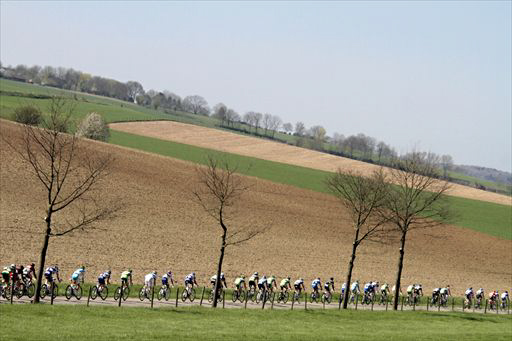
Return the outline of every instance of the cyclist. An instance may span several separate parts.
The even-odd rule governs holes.
[[[441,304],[443,304],[447,302],[449,296],[451,296],[450,286],[448,285],[445,287],[440,289],[440,292]]]
[[[325,293],[328,293],[332,298],[331,285],[333,291],[335,290],[334,285],[334,280],[332,276],[330,279],[331,280],[326,281],[324,284]]]
[[[390,292],[389,287],[387,283],[384,283],[380,288],[381,297],[381,301],[384,301],[387,297]]]
[[[469,287],[465,292],[465,296],[467,300],[468,304],[468,306],[471,306],[473,297],[474,297],[474,293],[472,287]]]
[[[441,288],[436,288],[432,291],[432,295],[431,302],[432,304],[436,304],[438,302],[440,294]]]
[[[147,291],[151,291],[151,290],[155,284],[157,276],[157,271],[153,271],[153,272],[146,275],[145,276],[144,281],[145,279],[145,284],[144,286]]]
[[[281,280],[280,285],[281,292],[285,293],[289,289],[291,289],[290,277],[288,275],[288,277]]]
[[[393,285],[392,289],[391,291],[393,295],[395,295],[397,290],[396,289],[396,285]],[[402,287],[400,287],[400,289],[398,291],[398,295],[401,296],[403,295],[402,291]]]
[[[412,302],[413,295],[416,285],[417,284],[412,284],[407,287],[407,302],[410,303]]]
[[[20,266],[15,267],[15,271],[13,274],[13,279],[15,284],[17,288],[20,288],[22,279],[23,279],[24,266],[22,265],[18,265]]]
[[[248,281],[249,286],[249,290],[253,289],[255,292],[259,279],[258,272],[254,272],[250,277]]]
[[[360,293],[359,281],[357,279],[356,281],[352,283],[350,289],[352,294],[350,299],[352,303],[357,295]]]
[[[98,277],[98,290],[101,291],[105,286],[110,284],[111,270],[108,270],[108,271],[101,273]]]
[[[258,285],[258,289],[261,291],[267,290],[268,288],[268,284],[267,279],[265,275],[264,274],[260,280],[259,278]]]
[[[221,273],[220,276],[220,284],[219,290],[223,289],[224,287],[227,288],[226,280],[225,277],[224,273]],[[212,290],[214,290],[216,283],[217,279],[217,275],[215,275],[210,278],[210,282],[212,286]]]
[[[419,297],[423,296],[422,284],[416,284],[414,288],[414,301],[419,300]]]
[[[346,282],[344,282],[341,287],[341,294],[340,298],[344,297],[344,294],[346,290],[347,285]]]
[[[169,270],[168,272],[163,275],[161,281],[162,279],[162,286],[167,287],[165,288],[170,289],[170,283],[173,287],[174,286],[173,275],[171,271]]]
[[[364,294],[364,296],[363,301],[370,300],[370,293],[373,292],[373,287],[372,282],[367,282],[364,286],[363,290]]]
[[[189,285],[193,288],[195,284],[196,285],[197,285],[195,272],[193,272],[189,274],[185,277],[185,287],[188,291]]]
[[[305,290],[304,282],[305,281],[301,278],[294,282],[294,287],[296,292],[298,293],[299,297],[300,297],[302,290]]]
[[[483,287],[478,289],[475,296],[476,300],[476,304],[478,307],[479,309],[482,300],[483,300],[485,296]]]
[[[4,267],[2,273],[2,278],[3,282],[5,285],[9,285],[10,283],[10,267]]]
[[[80,286],[80,283],[84,283],[85,271],[85,266],[82,265],[80,268],[74,271],[71,277],[71,283],[75,285]]]
[[[267,279],[267,289],[271,292],[273,292],[273,289],[276,288],[277,290],[277,287],[276,278],[274,274]]]
[[[509,301],[509,295],[508,291],[506,291],[501,294],[502,308],[504,308],[508,305]]]
[[[57,279],[60,283],[62,281],[59,276],[59,270],[58,266],[55,265],[55,266],[47,268],[44,274],[46,280],[46,284],[48,285],[52,283],[53,283],[53,274],[55,274],[57,278]]]
[[[319,290],[322,286],[320,277],[318,277],[312,281],[311,285],[314,292],[315,293],[316,297],[320,297]]]
[[[23,271],[23,280],[25,281],[29,280],[32,281],[32,276],[34,279],[38,279],[37,278],[35,271],[35,265],[36,264],[32,263],[26,267],[25,268]]]
[[[499,297],[499,293],[497,290],[492,292],[489,295],[489,297],[491,306],[492,308],[492,304],[497,304],[497,301]]]
[[[128,269],[130,270],[124,271],[121,274],[121,286],[122,288],[131,286],[133,285],[132,280],[132,269]],[[128,285],[128,281],[129,279],[129,283]]]
[[[238,290],[240,294],[242,291],[242,284],[245,291],[247,289],[245,281],[245,275],[241,274],[238,278],[236,278],[234,282],[236,290]]]

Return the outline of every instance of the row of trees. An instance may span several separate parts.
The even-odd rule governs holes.
[[[95,94],[132,102],[158,110],[183,111],[199,115],[212,116],[218,119],[221,125],[230,128],[241,129],[259,136],[263,135],[275,138],[276,132],[281,131],[287,134],[296,136],[294,143],[298,146],[328,152],[355,159],[391,166],[398,156],[394,148],[385,143],[367,135],[361,134],[346,136],[335,132],[332,137],[327,136],[325,128],[316,124],[308,129],[303,122],[298,122],[294,125],[288,122],[284,124],[279,116],[250,111],[242,115],[222,103],[217,104],[211,108],[206,100],[202,96],[196,95],[187,96],[183,98],[167,90],[161,91],[150,90],[145,91],[142,85],[135,81],[121,82],[62,67],[55,68],[50,66],[46,67],[18,65],[14,67],[4,67],[0,66],[0,76],[50,86]],[[443,171],[444,178],[448,178],[448,172],[453,168],[453,159],[448,155],[443,155],[439,166]]]

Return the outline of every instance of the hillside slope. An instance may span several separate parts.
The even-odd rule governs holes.
[[[102,143],[87,141],[88,145],[98,153],[113,153],[116,159],[111,176],[100,194],[105,199],[121,199],[125,207],[116,220],[102,224],[99,230],[89,233],[80,233],[51,240],[48,264],[58,263],[64,270],[65,278],[80,264],[86,264],[89,278],[111,267],[117,280],[120,271],[132,266],[135,272],[135,281],[141,283],[144,274],[155,269],[160,272],[171,268],[180,282],[186,273],[194,270],[199,276],[199,283],[204,286],[215,269],[219,245],[219,228],[194,201],[191,191],[195,184],[195,165],[185,162]],[[332,196],[244,176],[243,181],[253,186],[240,202],[229,224],[268,226],[272,228],[266,233],[240,247],[228,249],[223,269],[230,281],[238,274],[257,271],[278,276],[304,277],[309,282],[315,275],[323,278],[334,276],[338,286],[345,273],[351,246],[352,230],[346,213]],[[510,288],[512,275],[512,242],[466,229],[449,226],[433,230],[418,230],[408,236],[403,283],[420,282],[428,289],[450,283],[458,295],[468,286],[482,286],[489,290]],[[42,235],[45,204],[41,185],[5,144],[0,143],[0,258],[4,264],[37,261]],[[395,278],[398,244],[368,243],[362,246],[357,260],[354,276],[362,281],[371,279],[390,282]],[[0,127],[1,136],[10,139],[21,133],[18,125],[2,120]]]
[[[293,146],[253,137],[236,134],[225,131],[176,122],[164,121],[153,121],[151,122],[131,122],[110,124],[110,128],[115,130],[172,141],[242,155],[315,169],[333,172],[340,168],[342,171],[355,170],[368,175],[379,166],[355,160],[324,153],[308,149]],[[507,205],[512,205],[512,197],[498,194],[456,184],[453,184],[449,194],[455,196],[484,201]]]

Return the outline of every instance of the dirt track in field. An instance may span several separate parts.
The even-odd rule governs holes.
[[[121,270],[133,267],[136,282],[143,282],[143,274],[155,269],[161,273],[170,267],[180,282],[187,273],[194,271],[198,274],[199,285],[204,285],[215,270],[220,244],[220,229],[195,201],[191,193],[196,183],[194,164],[97,142],[86,142],[87,146],[99,153],[113,153],[116,159],[111,175],[99,194],[103,200],[122,200],[123,208],[115,220],[99,225],[99,229],[89,233],[79,232],[72,235],[51,239],[47,264],[58,263],[66,277],[81,264],[86,264],[89,278],[111,267],[116,279]],[[237,274],[255,271],[278,276],[304,277],[309,283],[315,275],[323,278],[334,276],[338,286],[345,273],[351,246],[352,231],[347,214],[332,196],[243,176],[243,181],[252,186],[231,215],[230,226],[270,226],[269,231],[239,247],[228,248],[223,269],[230,282]],[[500,239],[471,230],[450,226],[434,230],[417,230],[408,235],[403,283],[421,282],[426,289],[449,284],[458,295],[469,285],[502,290],[512,287],[512,241]],[[5,144],[0,142],[0,264],[37,262],[44,229],[45,196],[42,186]],[[367,243],[360,246],[353,277],[365,281],[372,279],[389,282],[393,281],[396,271],[398,244]],[[10,140],[20,135],[19,125],[0,120],[0,135]],[[62,225],[64,216],[57,216],[55,222]]]
[[[153,121],[151,122],[131,122],[110,124],[111,128],[120,131],[193,145],[206,148],[294,165],[327,171],[335,171],[340,168],[342,171],[355,170],[365,174],[371,174],[378,166],[347,158],[341,157],[258,138],[233,133],[225,131],[176,122],[166,121]],[[508,205],[512,205],[512,197],[455,184],[453,184],[450,195]]]

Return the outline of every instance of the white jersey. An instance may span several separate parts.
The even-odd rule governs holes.
[[[295,286],[299,286],[304,283],[304,282],[300,280],[296,280],[294,283]]]
[[[467,296],[473,294],[473,290],[472,289],[468,289],[465,291],[465,295]]]
[[[153,283],[156,278],[156,277],[157,276],[152,273],[145,275],[145,282]]]
[[[190,274],[185,277],[185,281],[188,282],[194,282],[195,280],[195,275],[193,275],[192,273]]]
[[[504,300],[508,299],[508,293],[506,292],[502,293],[501,296],[502,300]]]
[[[353,291],[354,292],[359,290],[359,283],[357,282],[353,282],[355,283],[352,283],[351,287],[351,291]]]
[[[344,290],[345,292],[346,287],[347,287],[346,283],[343,283],[341,288],[343,292]]]
[[[476,293],[476,295],[481,296],[485,295],[484,294],[484,290],[483,289],[479,289]]]
[[[258,284],[263,285],[267,282],[267,278],[265,277],[261,277],[263,278],[259,279]]]

